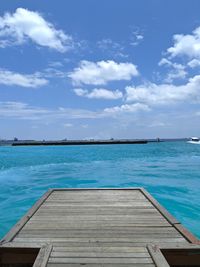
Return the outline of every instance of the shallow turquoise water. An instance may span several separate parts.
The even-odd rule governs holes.
[[[151,143],[144,145],[122,145],[78,146],[16,147],[0,147],[0,237],[2,237],[10,228],[32,205],[48,188],[59,187],[129,187],[140,186],[144,187],[181,222],[191,231],[200,238],[200,145],[195,145],[184,142],[166,142],[164,143]]]

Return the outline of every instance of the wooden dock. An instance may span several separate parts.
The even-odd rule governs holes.
[[[49,190],[10,231],[1,241],[0,256],[2,255],[2,259],[0,259],[0,266],[6,266],[6,258],[11,258],[12,250],[16,249],[20,255],[22,249],[38,249],[40,252],[35,261],[34,267],[75,267],[79,266],[96,267],[98,266],[115,267],[150,267],[161,266],[165,267],[174,265],[167,265],[160,249],[165,248],[186,248],[191,247],[199,250],[199,241],[190,233],[157,202],[148,192],[141,188],[134,188],[132,189],[57,189]],[[24,258],[15,254],[14,259]],[[26,250],[26,258],[30,252]],[[1,261],[5,260],[5,263],[1,265]]]

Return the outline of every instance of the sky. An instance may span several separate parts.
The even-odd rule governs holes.
[[[96,139],[119,138],[172,138],[196,136],[200,136],[200,14],[200,0],[147,0],[69,0],[49,1],[33,0],[2,0],[0,7],[0,139],[11,139],[15,137],[22,139]]]

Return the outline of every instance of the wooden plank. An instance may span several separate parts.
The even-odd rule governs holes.
[[[87,195],[83,196],[79,194],[72,196],[68,196],[62,195],[64,196],[56,195],[50,197],[49,201],[54,201],[58,202],[63,201],[75,201],[73,202],[79,201],[77,202],[86,201],[95,201],[95,203],[104,202],[113,202],[113,198],[114,199],[117,201],[128,201],[128,202],[136,200],[145,200],[145,196],[141,194],[131,196],[127,197],[124,195],[115,196],[113,195],[103,195],[105,196],[100,195],[99,194],[99,198],[96,198],[98,195],[95,198],[95,194],[94,196]]]
[[[141,187],[136,187],[118,188],[111,188],[107,187],[109,188],[53,188],[53,193],[57,194],[56,193],[58,192],[61,193],[71,192],[72,193],[77,192],[81,192],[85,193],[87,191],[91,192],[89,193],[91,194],[95,192],[95,193],[97,192],[102,193],[111,192],[111,191],[116,194],[121,192],[126,194],[126,191],[128,191],[136,193],[139,191],[140,191]]]
[[[146,204],[144,205],[138,204],[140,205],[130,207],[124,206],[121,207],[117,206],[104,206],[102,207],[98,205],[93,206],[95,207],[87,206],[79,206],[81,205],[75,206],[75,205],[71,207],[68,205],[64,206],[53,206],[55,207],[49,206],[45,206],[45,205],[40,208],[39,211],[44,211],[48,212],[53,211],[59,211],[64,212],[62,211],[69,212],[73,212],[90,211],[94,212],[95,211],[109,211],[118,212],[126,210],[127,211],[142,212],[151,212],[158,213],[157,209],[156,209],[152,206]]]
[[[142,237],[132,238],[122,238],[124,237],[116,238],[92,238],[85,237],[79,238],[73,237],[75,238],[60,238],[38,237],[39,238],[33,237],[29,237],[23,238],[17,237],[15,238],[15,242],[24,242],[22,243],[31,242],[49,243],[60,242],[72,242],[83,243],[94,242],[101,243],[99,242],[119,243],[143,243],[147,244],[157,242],[155,243],[162,242],[160,243],[169,242],[184,242],[185,244],[185,240],[183,237],[169,238],[163,237],[162,239],[161,237],[157,238],[155,236],[151,238]]]
[[[117,208],[119,207],[124,208],[124,207],[135,208],[138,206],[144,206],[152,208],[155,208],[149,201],[145,200],[137,200],[126,202],[128,201],[116,202],[117,201],[109,202],[101,202],[97,204],[95,202],[95,204],[88,201],[89,202],[80,202],[80,201],[72,203],[68,201],[54,201],[48,200],[43,203],[42,207],[60,207],[77,208],[75,207],[86,208],[91,207],[95,208],[99,207],[104,208],[110,207]]]
[[[140,247],[147,248],[145,247],[149,244],[154,244],[165,247],[166,248],[173,248],[177,246],[180,247],[187,247],[188,244],[190,245],[194,245],[192,244],[187,243],[183,242],[170,242],[161,241],[153,243],[154,242],[147,242],[149,243],[141,242],[119,242],[82,242],[79,243],[75,242],[69,242],[69,244],[66,240],[62,242],[53,241],[52,243],[54,248],[61,248],[59,247],[68,248],[66,249],[71,248],[72,250],[83,247],[89,250],[95,248],[93,249],[100,248],[104,249],[111,248],[137,248],[142,248]],[[16,244],[19,244],[21,242],[16,242]],[[28,241],[27,244],[29,243]],[[40,243],[43,244],[45,243]]]
[[[171,266],[167,263],[165,258],[161,252],[158,246],[154,245],[155,246],[147,246],[149,252],[154,262],[157,267],[169,267]]]
[[[88,210],[83,210],[79,212],[78,211],[74,211],[70,212],[70,211],[59,210],[55,211],[55,210],[38,211],[36,215],[36,216],[47,217],[51,216],[52,213],[55,216],[63,216],[95,216],[95,217],[100,216],[102,216],[100,215],[109,217],[116,216],[132,216],[136,217],[137,215],[142,216],[140,215],[145,215],[151,218],[151,217],[155,217],[159,218],[161,217],[158,213],[153,210],[133,210],[129,211],[125,209],[118,212],[115,212],[117,211],[110,209],[112,210],[96,210],[96,215],[95,213],[95,209],[94,211]]]
[[[54,205],[52,204],[58,205],[56,204],[62,205],[66,205],[66,203],[72,205],[80,205],[80,206],[84,204],[85,206],[90,205],[93,203],[94,199],[89,199],[79,200],[78,198],[76,199],[66,199],[60,198],[62,199],[50,199],[45,202],[45,204],[50,205]],[[117,201],[111,200],[102,199],[101,201],[100,199],[96,200],[95,201],[94,205],[100,205],[104,206],[111,205],[117,205],[117,203],[120,205],[131,205],[132,202],[133,204],[133,200],[136,204],[136,205],[140,203],[142,204],[142,203],[146,204],[149,202],[147,202],[142,199],[142,202],[136,199],[124,199],[126,198]],[[153,206],[150,202],[149,205],[150,207],[154,207]]]
[[[37,233],[38,231],[47,232],[51,232],[53,229],[54,233],[61,233],[63,233],[62,232],[74,234],[83,234],[83,233],[87,234],[94,233],[94,232],[100,234],[106,233],[124,234],[122,233],[135,234],[141,234],[152,233],[157,234],[155,233],[166,234],[177,234],[181,235],[172,227],[145,227],[122,227],[112,228],[114,227],[106,228],[107,227],[99,228],[89,228],[91,227],[86,228],[86,227],[82,229],[78,227],[77,229],[67,228],[67,226],[63,229],[58,228],[56,229],[52,227],[50,228],[45,227],[45,225],[41,228],[38,227],[34,228],[32,227],[30,228],[27,226],[22,229],[20,233]]]
[[[90,251],[100,253],[98,252],[116,253],[147,253],[148,251],[146,247],[123,247],[102,247],[104,246],[98,247],[89,247],[85,246],[81,247],[72,247],[74,246],[68,247],[62,247],[64,246],[58,247],[54,246],[52,250],[54,252],[92,252]]]
[[[152,264],[153,262],[151,258],[100,258],[100,259],[96,257],[94,258],[75,258],[77,257],[71,258],[52,258],[50,257],[48,262],[51,263],[69,263],[73,264],[78,263],[84,264],[89,263],[96,263],[105,264],[109,263],[114,264],[116,263],[121,264],[131,263],[133,264],[138,263],[143,264],[148,263]]]
[[[49,231],[49,232],[42,233],[44,232],[32,233],[21,233],[17,236],[20,238],[53,238],[67,238],[65,239],[72,238],[97,238],[95,239],[102,238],[114,238],[116,237],[120,239],[121,238],[127,238],[131,239],[144,238],[148,239],[152,238],[154,239],[175,238],[182,238],[182,236],[178,233],[175,234],[171,233],[150,233],[140,234],[142,233],[136,234],[131,234],[125,233],[121,234],[111,233],[95,234],[94,232],[89,234],[90,233],[77,234],[65,233],[64,231],[62,232],[56,233]]]
[[[92,189],[94,190],[88,189],[75,189],[71,190],[68,188],[69,189],[65,189],[62,191],[53,189],[52,197],[56,197],[59,196],[59,197],[63,196],[68,198],[69,196],[71,197],[79,195],[82,197],[94,197],[99,195],[102,197],[109,197],[116,196],[114,197],[126,196],[127,198],[132,196],[132,197],[136,196],[140,196],[143,198],[139,188],[135,190],[133,189],[125,190],[111,189],[104,190],[102,189]]]
[[[57,251],[53,251],[51,254],[51,258],[55,257],[56,258],[71,258],[75,257],[82,258],[119,258],[150,258],[148,251],[146,252],[139,252],[141,253],[135,252],[136,253],[132,252],[97,252],[91,251],[93,252],[75,252]]]
[[[89,190],[85,189],[80,189],[70,190],[66,189],[68,190],[58,191],[54,191],[51,196],[50,200],[64,200],[62,199],[69,200],[88,200],[92,200],[92,199],[98,202],[102,200],[113,200],[113,197],[115,197],[115,200],[132,200],[137,199],[137,200],[141,199],[145,199],[145,197],[137,188],[136,190],[132,189],[126,190],[110,189],[106,190],[98,189]]]
[[[86,263],[82,264],[80,263],[76,264],[60,263],[48,263],[47,267],[83,267],[83,265],[87,267],[154,267],[156,266],[153,264],[147,264],[141,263],[143,264],[138,263],[134,263],[134,266],[133,266],[132,262],[131,264],[119,263],[110,264],[100,263],[96,264]]]
[[[52,250],[52,245],[48,245],[44,246],[41,248],[39,253],[33,265],[33,267],[46,267],[47,264]]]
[[[88,228],[96,225],[97,228],[101,228],[104,226],[109,226],[107,227],[114,226],[122,226],[127,227],[125,226],[133,227],[131,226],[144,227],[149,226],[166,227],[170,227],[170,225],[164,221],[161,221],[157,219],[145,219],[147,218],[135,219],[133,218],[131,222],[130,223],[126,220],[122,220],[106,219],[98,220],[92,219],[84,220],[84,222],[82,226],[80,224],[81,221],[79,216],[76,220],[76,217],[75,220],[71,220],[63,218],[59,221],[55,218],[50,218],[45,217],[45,218],[36,219],[32,220],[30,224],[27,224],[27,226],[32,225],[39,225],[41,222],[41,225],[49,225],[58,226],[62,227],[64,224],[66,228],[70,228],[72,225],[72,228],[80,225],[80,229],[88,224]]]
[[[153,214],[155,215],[145,214],[140,214],[122,215],[112,214],[108,216],[108,215],[97,214],[85,215],[71,215],[59,214],[59,218],[58,215],[53,213],[51,214],[49,213],[42,216],[41,214],[35,214],[35,216],[30,219],[35,220],[42,220],[57,219],[58,221],[63,219],[64,220],[70,219],[68,220],[73,221],[79,220],[84,221],[94,220],[92,221],[94,221],[98,220],[103,221],[103,220],[108,221],[112,220],[115,221],[117,220],[122,221],[140,220],[145,220],[149,221],[153,220],[164,221],[166,220],[159,215]]]
[[[94,208],[80,209],[82,208],[76,209],[68,209],[67,207],[65,208],[43,208],[38,210],[36,214],[36,215],[40,214],[43,215],[52,213],[57,214],[66,214],[64,215],[73,214],[78,214],[82,215],[82,213],[89,215],[92,214],[92,215],[96,214],[96,216],[99,215],[122,215],[127,214],[132,215],[143,214],[156,215],[160,217],[161,217],[157,210],[153,209],[145,208],[146,207],[141,208],[141,207],[136,209],[132,208],[125,208],[119,209],[121,208],[116,209],[112,208],[102,209],[98,208]]]

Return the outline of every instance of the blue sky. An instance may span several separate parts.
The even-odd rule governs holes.
[[[199,14],[200,4],[198,0],[187,1],[135,0],[103,0],[99,1],[87,0],[64,0],[47,2],[36,0],[22,1],[2,0],[0,11],[0,138],[12,138],[16,136],[22,139],[45,139],[128,138],[184,137],[200,135],[200,18]]]

